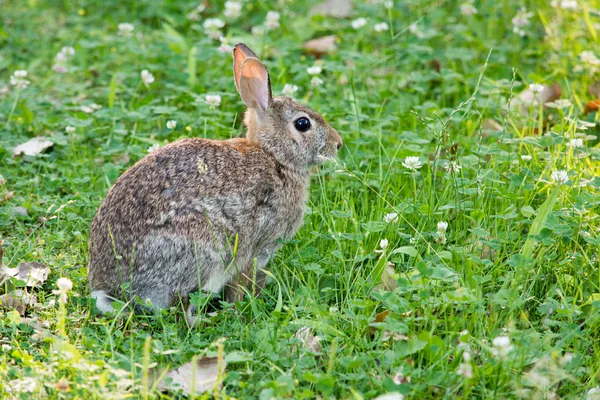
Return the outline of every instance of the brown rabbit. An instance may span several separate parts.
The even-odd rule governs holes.
[[[264,274],[259,273],[279,247],[278,239],[291,238],[302,224],[311,167],[335,157],[342,144],[342,138],[319,114],[287,97],[272,97],[269,76],[266,68],[246,45],[239,43],[233,48],[235,85],[248,109],[245,115],[246,137],[221,141],[196,138],[182,139],[154,151],[135,164],[118,179],[103,201],[92,223],[89,245],[89,278],[91,293],[99,310],[106,313],[112,310],[112,299],[131,299],[136,296],[158,308],[166,308],[198,289],[219,292],[227,285],[227,297],[230,301],[240,298],[244,293],[242,285],[256,284],[260,289],[264,284]],[[258,277],[253,283],[255,264]]]

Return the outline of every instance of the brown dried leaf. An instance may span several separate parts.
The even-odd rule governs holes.
[[[397,280],[399,276],[395,273],[394,264],[389,261],[383,270],[381,278],[382,280],[381,289],[388,291],[392,291],[398,287]]]
[[[352,13],[353,9],[353,5],[351,0],[327,0],[323,2],[312,7],[309,12],[309,15],[317,15],[328,16],[336,18],[345,18],[349,17]]]
[[[590,87],[588,91],[588,92],[592,97],[596,98],[600,98],[600,81],[595,81]]]
[[[22,263],[16,268],[7,268],[2,266],[0,270],[0,277],[13,277],[25,281],[27,287],[32,287],[39,286],[46,281],[50,272],[50,268],[43,264],[35,262],[31,263]]]
[[[21,316],[25,314],[26,308],[34,306],[37,302],[37,297],[22,290],[16,290],[13,292],[4,294],[0,296],[0,309],[13,309],[17,311]]]
[[[182,389],[185,394],[190,395],[193,393],[197,394],[209,391],[214,389],[216,385],[220,383],[219,377],[223,375],[225,370],[226,364],[225,360],[222,360],[221,370],[219,372],[219,361],[218,357],[204,357],[197,360],[185,364],[169,372],[161,379],[158,388],[164,391],[171,389]],[[172,380],[170,384],[165,383],[165,378],[171,378]]]
[[[317,38],[308,41],[303,44],[303,48],[310,54],[319,57],[323,55],[331,53],[337,50],[337,45],[336,41],[337,39],[335,35],[326,36]]]
[[[389,314],[389,310],[385,310],[377,314],[376,315],[375,322],[380,323],[382,323]]]
[[[13,150],[13,155],[16,156],[23,154],[29,156],[37,156],[46,149],[52,146],[54,143],[47,138],[42,136],[32,138],[28,141],[17,146]]]
[[[586,115],[591,113],[596,112],[600,109],[600,99],[596,99],[598,100],[594,100],[587,103],[584,108],[584,111]]]
[[[298,339],[302,342],[302,346],[307,349],[313,352],[320,352],[321,350],[320,342],[321,338],[313,335],[311,329],[305,326],[299,329],[294,335],[294,338]],[[294,353],[297,349],[294,345],[293,349]]]

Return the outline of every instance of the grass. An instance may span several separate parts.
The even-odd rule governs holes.
[[[599,161],[598,137],[597,112],[584,113],[584,105],[599,96],[593,89],[599,66],[581,56],[584,51],[598,52],[599,3],[581,0],[577,10],[563,9],[546,1],[476,0],[477,15],[462,15],[455,2],[397,0],[390,10],[378,2],[355,2],[354,13],[348,20],[308,15],[309,2],[245,2],[240,19],[224,19],[221,4],[208,7],[197,22],[185,16],[199,4],[186,1],[9,1],[0,2],[0,172],[5,180],[0,211],[5,266],[12,268],[23,262],[41,262],[52,269],[47,282],[29,290],[38,302],[21,313],[4,303],[0,316],[0,397],[14,398],[169,398],[183,395],[161,393],[146,384],[152,369],[175,367],[201,355],[216,355],[221,345],[228,365],[222,388],[199,396],[227,398],[338,398],[367,399],[394,392],[413,398],[536,398],[595,399],[594,388],[600,385]],[[197,328],[187,327],[181,310],[174,308],[157,315],[98,315],[90,301],[86,267],[88,229],[97,207],[115,179],[153,146],[190,136],[225,139],[243,135],[242,104],[233,84],[230,55],[218,52],[219,41],[210,39],[201,24],[207,17],[222,17],[229,42],[243,41],[256,50],[270,70],[274,93],[280,93],[286,83],[298,85],[295,97],[319,111],[341,133],[345,144],[338,161],[315,171],[304,226],[270,263],[269,284],[261,296],[207,310]],[[322,58],[322,85],[312,88],[307,70],[316,60],[301,50],[303,41],[330,34],[338,36],[337,51]],[[521,95],[531,83],[560,86],[562,100],[545,108]],[[41,134],[55,144],[41,155],[13,157],[11,148]],[[250,30],[262,24],[269,9],[281,13],[281,26],[260,36]],[[523,37],[512,32],[512,18],[523,5],[532,13]],[[53,71],[54,58],[64,45],[75,48],[64,74]],[[294,333],[305,326],[321,338],[320,349],[304,347]],[[65,276],[75,284],[65,305],[58,300],[56,281]],[[27,70],[31,84],[21,91],[8,83],[14,70]],[[24,284],[14,278],[0,286],[0,293],[12,293]],[[415,172],[403,166],[407,156],[417,156],[423,166]],[[117,25],[127,21],[135,26],[132,37],[119,35]],[[222,103],[212,110],[204,100],[209,94],[222,96]],[[146,68],[156,79],[146,88],[139,75]],[[557,183],[551,173],[567,170],[568,182]],[[352,19],[367,17],[367,26],[353,30]],[[390,29],[379,33],[372,29],[376,22],[388,22]],[[91,114],[80,109],[94,103],[103,107]],[[573,138],[583,138],[583,147],[567,146]],[[167,119],[178,121],[175,130],[166,128]],[[451,161],[462,168],[447,172]]]

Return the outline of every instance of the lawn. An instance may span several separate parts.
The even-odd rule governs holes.
[[[598,120],[600,99],[600,3],[596,0],[478,0],[461,2],[420,0],[304,2],[263,0],[234,3],[186,1],[0,0],[0,234],[4,268],[0,293],[0,398],[184,398],[165,373],[192,361],[196,380],[209,379],[200,398],[321,399],[600,399],[600,157]],[[270,71],[273,95],[286,94],[320,112],[345,140],[337,160],[314,169],[302,228],[269,263],[267,288],[258,296],[249,295],[233,305],[204,292],[192,296],[201,311],[197,326],[189,326],[180,307],[136,316],[128,309],[106,316],[95,310],[87,279],[87,243],[91,221],[104,196],[121,173],[155,149],[185,136],[224,139],[243,136],[243,105],[233,82],[231,47],[239,41],[253,48]],[[19,146],[34,138],[46,148],[19,155]],[[25,276],[13,276],[18,266]]]

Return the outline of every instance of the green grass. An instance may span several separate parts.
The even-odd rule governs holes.
[[[394,391],[413,399],[580,398],[600,384],[600,278],[598,256],[600,241],[600,156],[597,127],[582,128],[582,121],[597,122],[597,113],[584,113],[584,105],[598,96],[589,92],[600,68],[581,59],[581,52],[592,51],[598,58],[600,7],[597,1],[580,1],[576,11],[551,6],[549,1],[476,0],[477,15],[463,16],[455,2],[397,0],[390,11],[379,2],[356,2],[352,18],[310,17],[305,2],[246,1],[239,20],[224,19],[221,4],[208,7],[197,22],[185,17],[198,3],[189,1],[0,1],[0,172],[6,181],[0,192],[14,194],[0,203],[0,230],[6,267],[37,261],[51,267],[49,279],[40,287],[28,289],[38,300],[21,315],[5,304],[0,312],[0,398],[165,398],[172,396],[144,387],[151,368],[179,366],[197,356],[216,354],[221,337],[228,366],[222,388],[206,398],[331,398],[368,399]],[[218,52],[219,43],[205,35],[202,23],[208,17],[223,18],[230,45],[241,40],[257,51],[270,70],[274,93],[279,94],[287,82],[300,87],[294,97],[321,112],[345,140],[338,162],[325,165],[314,173],[304,226],[269,264],[271,279],[262,295],[203,314],[198,327],[188,328],[179,309],[166,310],[160,315],[101,316],[92,308],[87,281],[87,235],[93,215],[114,180],[156,144],[161,145],[188,136],[225,139],[243,135],[241,102],[233,84],[230,55]],[[515,106],[520,93],[531,83],[558,84],[571,105],[562,109],[529,104]],[[321,58],[323,85],[312,88],[306,69],[314,65],[314,56],[302,52],[303,41],[329,34],[338,36],[338,51]],[[12,157],[11,148],[41,134],[51,138],[54,147],[36,157]],[[250,33],[271,9],[281,13],[281,26],[262,36]],[[512,32],[511,20],[522,5],[533,13],[524,38]],[[321,338],[319,352],[302,347],[293,335],[304,326]],[[64,45],[76,48],[64,75],[53,71],[54,57]],[[66,276],[75,283],[65,308],[58,300],[56,280]],[[20,91],[8,83],[14,70],[27,70],[31,85]],[[407,156],[418,156],[424,166],[414,173],[402,165]],[[512,348],[503,356],[492,340],[508,335]],[[125,21],[136,26],[131,38],[118,35],[116,26]],[[24,284],[12,278],[0,287],[0,294],[11,293]],[[550,175],[557,170],[568,170],[569,182],[554,184]],[[204,100],[208,93],[222,96],[222,105],[211,110]],[[141,83],[140,72],[147,68],[157,79],[147,88]],[[103,107],[90,115],[80,108],[93,102]],[[365,16],[367,25],[355,31],[350,21]],[[462,362],[472,367],[472,377],[457,373]],[[377,34],[373,25],[384,20],[391,29]],[[444,167],[453,160],[462,168],[451,174]],[[568,147],[569,140],[583,137],[582,148]],[[384,222],[384,215],[398,213],[397,222]],[[15,207],[26,207],[28,216],[14,214]],[[441,221],[449,223],[444,235],[437,232]],[[178,121],[175,130],[166,129],[167,120]],[[491,119],[503,128],[489,130]]]

